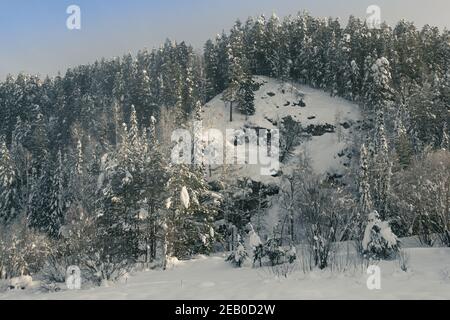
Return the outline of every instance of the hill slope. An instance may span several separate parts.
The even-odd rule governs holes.
[[[219,129],[225,138],[226,129],[244,130],[249,128],[268,129],[280,129],[283,118],[291,116],[293,120],[300,123],[309,137],[294,148],[294,154],[302,153],[309,158],[313,169],[320,174],[342,174],[350,159],[345,156],[356,130],[356,125],[361,117],[358,106],[340,98],[330,97],[327,93],[307,86],[285,82],[262,76],[257,76],[253,79],[261,86],[255,93],[255,114],[247,117],[234,109],[233,114],[233,122],[229,121],[229,105],[222,100],[222,93],[205,105],[203,112],[203,129]],[[236,177],[250,177],[254,180],[273,182],[278,179],[268,175],[261,175],[260,165],[253,165],[245,164],[228,167],[228,173]],[[285,173],[296,162],[295,155],[279,167]],[[258,147],[256,140],[249,139],[248,144],[249,150],[254,150]],[[232,149],[234,141],[226,141],[226,152]],[[221,170],[216,170],[214,174],[219,175]]]

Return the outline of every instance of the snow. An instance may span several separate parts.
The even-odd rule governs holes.
[[[242,259],[243,256],[245,256],[245,250],[244,246],[240,243],[238,246],[234,256],[235,261],[238,262]]]
[[[166,199],[165,204],[166,209],[170,209],[172,205],[172,201],[171,197],[170,197]]]
[[[415,248],[403,249],[410,257],[408,272],[401,271],[397,261],[383,261],[379,264],[381,271],[381,290],[369,290],[366,285],[368,277],[365,269],[350,270],[343,272],[314,270],[308,273],[303,273],[299,265],[285,278],[277,277],[270,268],[261,268],[255,269],[250,267],[236,268],[224,261],[226,255],[217,255],[209,257],[199,256],[189,261],[172,261],[171,268],[165,271],[156,270],[144,271],[131,274],[125,283],[110,284],[110,286],[78,290],[64,290],[54,293],[37,293],[37,289],[0,292],[0,299],[140,299],[221,299],[225,300],[250,299],[398,299],[450,299],[450,252],[450,248]]]
[[[251,230],[249,234],[249,245],[253,248],[255,248],[262,244],[262,242],[260,238],[254,230]]]
[[[397,237],[396,236],[392,231],[390,227],[388,222],[384,221],[383,221],[379,223],[380,231],[381,236],[386,240],[388,247],[392,247],[396,245],[398,241]]]
[[[312,166],[316,173],[321,174],[329,173],[331,174],[344,172],[346,157],[339,157],[338,154],[349,146],[352,140],[353,126],[347,129],[342,128],[341,124],[346,123],[353,124],[362,118],[357,105],[338,97],[332,97],[326,92],[295,83],[283,82],[272,78],[261,76],[255,76],[254,80],[262,85],[255,93],[255,114],[247,118],[236,109],[233,112],[233,121],[229,122],[229,105],[222,100],[222,94],[218,95],[204,106],[203,111],[202,123],[204,134],[204,140],[208,142],[208,135],[207,130],[214,129],[215,131],[208,134],[217,136],[217,130],[225,138],[227,129],[242,130],[246,128],[264,128],[269,130],[278,129],[281,121],[285,116],[290,116],[296,121],[300,122],[305,129],[310,125],[321,125],[330,124],[336,127],[336,132],[326,133],[321,136],[314,136],[297,147],[293,154],[303,154],[310,158]],[[278,182],[279,178],[261,173],[261,168],[267,159],[260,159],[260,164],[252,164],[240,163],[226,167],[233,177],[251,177],[254,181],[271,182]],[[238,148],[237,157],[245,158],[246,153],[257,152],[257,139],[249,137],[247,151]],[[234,139],[225,140],[224,157],[234,148]],[[286,174],[295,162],[295,158],[286,164],[281,166],[281,170]],[[215,168],[213,176],[219,177],[223,170]],[[302,100],[306,107],[293,106]],[[246,140],[241,136],[239,143]]]
[[[11,279],[9,285],[15,289],[16,290],[23,290],[31,287],[33,282],[33,280],[31,276],[21,276],[19,277],[15,277]]]
[[[362,242],[362,246],[364,250],[368,250],[368,246],[371,241],[371,232],[375,225],[380,229],[380,234],[382,238],[386,241],[388,247],[391,248],[398,244],[398,239],[396,235],[392,231],[390,227],[388,222],[379,220],[378,212],[374,211],[369,214],[368,223],[365,229],[364,236]]]
[[[180,197],[181,202],[185,208],[186,209],[188,209],[190,205],[190,199],[188,191],[186,187],[184,185],[181,190]]]

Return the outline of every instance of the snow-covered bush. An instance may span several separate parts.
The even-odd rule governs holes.
[[[264,256],[264,248],[263,244],[259,244],[258,246],[254,247],[253,252],[253,266],[256,266],[257,261],[259,265],[259,267],[262,267],[263,264],[262,263]]]
[[[26,225],[20,221],[7,227],[0,227],[0,278],[8,279],[25,275],[32,275],[40,271],[45,262],[49,252],[48,240],[45,236],[28,229]]]
[[[328,267],[330,258],[333,253],[333,245],[342,240],[349,234],[353,225],[355,201],[349,193],[341,187],[332,187],[322,181],[322,178],[312,173],[305,172],[300,183],[297,197],[297,203],[300,213],[300,227],[303,233],[315,266],[321,269]]]
[[[448,191],[450,188],[450,152],[446,150],[432,151],[430,150],[420,157],[414,160],[407,170],[403,170],[395,175],[393,181],[393,193],[395,208],[398,212],[401,224],[407,227],[409,235],[417,235],[422,243],[428,246],[432,246],[440,240],[441,244],[450,247],[450,209],[450,200]]]
[[[399,247],[399,241],[391,229],[388,222],[381,220],[377,211],[372,211],[369,215],[362,242],[362,246],[363,252],[366,258],[376,260],[393,258],[398,253]]]
[[[296,248],[292,245],[288,246],[283,246],[281,238],[275,237],[270,237],[263,245],[261,242],[256,246],[253,247],[253,266],[258,260],[260,267],[268,263],[270,266],[274,266],[279,265],[286,263],[293,263],[297,258]]]
[[[245,249],[244,245],[240,242],[239,243],[234,251],[230,254],[226,260],[227,261],[231,263],[235,266],[238,267],[242,267],[244,261],[248,258],[248,254]]]
[[[73,242],[66,239],[60,239],[53,243],[52,249],[46,260],[46,262],[41,272],[43,281],[47,284],[58,283],[64,283],[66,280],[66,276],[67,268],[72,265],[79,265],[82,258],[82,248],[78,246]]]
[[[71,264],[68,264],[64,263],[64,259],[56,259],[52,257],[48,259],[48,260],[45,264],[42,271],[42,276],[44,281],[49,284],[54,283],[63,283],[65,282],[66,272],[67,266]]]
[[[84,269],[84,275],[86,275],[82,278],[99,285],[103,285],[118,281],[126,275],[132,270],[133,266],[132,261],[125,259],[117,259],[117,257],[105,257],[98,253],[93,253],[95,254],[89,255],[87,260],[83,261]]]
[[[288,262],[292,264],[297,259],[297,255],[295,246],[291,245],[289,249],[289,250],[286,251],[285,255]]]
[[[263,244],[258,234],[254,231],[253,226],[249,223],[248,227],[250,230],[248,236],[248,244],[252,251],[253,265],[254,267],[257,262],[259,262],[259,263],[260,268],[262,265],[262,260],[264,256],[264,249]]]
[[[292,263],[287,262],[276,265],[274,265],[270,267],[270,271],[275,277],[280,278],[287,278],[289,274],[290,274],[296,269],[297,265],[293,263]]]
[[[269,261],[272,266],[277,265],[284,262],[285,252],[282,247],[281,244],[281,239],[277,238],[269,238],[264,245],[264,256],[267,257]]]

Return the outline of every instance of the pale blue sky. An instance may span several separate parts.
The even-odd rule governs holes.
[[[68,67],[91,62],[101,57],[108,58],[144,48],[152,48],[164,42],[167,37],[179,41],[184,40],[198,48],[202,47],[204,41],[232,25],[236,18],[245,19],[249,16],[275,13],[282,17],[305,9],[315,16],[327,16],[340,17],[344,23],[350,14],[364,18],[367,5],[375,4],[381,7],[382,19],[392,24],[403,18],[414,22],[419,26],[430,24],[450,28],[450,0],[307,0],[129,0],[0,0],[0,81],[9,73],[15,74],[21,71],[43,75],[49,74],[54,75],[59,70],[64,72]],[[66,8],[72,4],[80,5],[82,16],[82,30],[69,31],[66,27]]]

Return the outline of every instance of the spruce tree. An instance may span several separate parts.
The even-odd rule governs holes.
[[[0,139],[0,222],[5,223],[9,223],[15,218],[18,213],[19,205],[17,177],[10,154],[3,136]]]
[[[383,221],[387,219],[389,211],[388,204],[392,172],[392,167],[389,154],[388,143],[384,125],[384,112],[378,111],[374,139],[374,153],[372,171],[372,196],[374,203],[374,207],[378,212]]]
[[[362,144],[360,152],[360,164],[359,187],[359,205],[361,213],[364,216],[368,215],[372,209],[372,202],[370,190],[370,178],[369,157],[367,149],[365,145],[366,144]]]
[[[238,106],[241,113],[247,116],[254,115],[255,111],[254,92],[254,83],[251,75],[247,74],[241,84],[240,89],[238,93]]]

